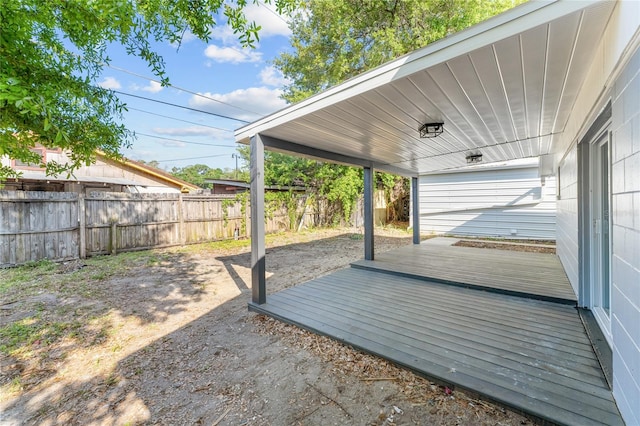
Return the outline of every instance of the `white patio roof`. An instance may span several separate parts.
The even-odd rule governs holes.
[[[355,164],[370,162],[373,167],[412,175],[465,166],[467,153],[481,151],[484,163],[551,154],[554,149],[554,137],[563,131],[615,3],[610,1],[558,1],[554,2],[529,2],[347,81],[328,90],[238,129],[235,134],[236,141],[247,144],[251,136],[259,134],[269,141],[267,148],[293,151],[305,155],[334,160],[359,159]],[[420,139],[418,129],[424,122],[444,122],[444,133],[434,138]],[[337,157],[322,155],[331,152]]]

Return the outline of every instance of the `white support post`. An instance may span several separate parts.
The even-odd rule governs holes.
[[[374,231],[373,198],[374,176],[374,170],[370,167],[365,167],[364,170],[364,240],[365,260],[374,260]]]
[[[412,212],[413,243],[414,244],[420,244],[420,214],[419,185],[419,181],[418,177],[411,177],[411,190]]]
[[[265,246],[264,181],[264,144],[259,134],[250,138],[250,197],[251,219],[251,261],[252,283],[252,302],[255,304],[262,304],[266,303],[266,287]]]

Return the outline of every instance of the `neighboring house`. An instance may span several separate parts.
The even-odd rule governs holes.
[[[46,175],[44,169],[4,157],[0,161],[4,165],[8,166],[21,173],[21,177],[8,179],[4,184],[2,189],[7,190],[42,191],[87,193],[99,191],[108,192],[153,193],[186,193],[200,189],[195,185],[191,184],[154,167],[133,160],[125,159],[118,161],[107,158],[104,154],[96,153],[97,161],[89,166],[83,166],[74,171],[72,176],[60,175],[55,177]],[[58,149],[53,150],[42,147],[37,147],[32,150],[41,154],[45,163],[50,160],[63,164],[68,161],[67,154]]]
[[[249,183],[243,181],[227,179],[205,179],[203,183],[212,184],[212,188],[211,193],[217,195],[233,195],[249,191],[250,187]],[[265,187],[265,190],[274,192],[279,191],[290,191],[298,193],[304,193],[307,189],[303,186],[280,186],[273,185]]]
[[[366,217],[364,241],[365,259],[374,260],[372,196],[374,168],[411,177],[414,199],[419,198],[418,177],[463,166],[470,160],[490,163],[540,156],[541,176],[556,176],[558,187],[556,238],[558,255],[581,306],[591,311],[612,353],[613,394],[626,424],[640,425],[640,1],[560,1],[552,2],[528,2],[502,14],[379,67],[237,130],[236,141],[251,145],[252,195],[252,303],[257,306],[266,302],[264,237],[262,233],[263,149],[268,149],[364,167]],[[418,244],[420,227],[418,203],[414,203],[414,243]],[[421,127],[431,131],[430,139],[418,134]]]
[[[420,221],[420,231],[430,233],[475,236],[540,239],[556,239],[556,192],[555,177],[539,177],[539,159],[533,158],[495,163],[473,165],[443,172],[437,172],[421,175],[419,179]]]

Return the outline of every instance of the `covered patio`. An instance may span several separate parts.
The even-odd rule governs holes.
[[[420,198],[419,179],[423,174],[462,167],[471,162],[489,163],[539,156],[541,176],[553,175],[564,152],[573,141],[566,136],[571,116],[601,36],[614,9],[615,2],[582,1],[528,2],[527,3],[368,72],[237,130],[235,140],[251,146],[252,310],[282,319],[386,358],[437,381],[468,390],[545,421],[561,424],[619,424],[623,423],[578,312],[575,294],[556,256],[495,253],[490,250],[453,247],[431,247],[421,243],[420,225],[421,207],[430,201]],[[264,149],[360,167],[364,170],[364,259],[343,270],[267,297],[264,227]],[[411,178],[413,246],[380,255],[375,253],[373,206],[375,169]]]
[[[571,425],[623,424],[604,376],[571,295],[571,288],[555,255],[436,245],[427,241],[408,250],[403,248],[384,253],[379,261],[357,262],[350,267],[271,295],[265,304],[250,303],[250,309],[335,339],[403,366],[438,383],[466,390],[543,421]],[[490,277],[499,285],[468,285]],[[406,273],[410,264],[421,264],[420,273]],[[480,258],[485,260],[482,268],[467,267]]]

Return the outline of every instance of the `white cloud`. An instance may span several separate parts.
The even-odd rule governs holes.
[[[138,91],[144,91],[152,93],[157,93],[164,89],[163,88],[161,84],[161,83],[154,81],[150,81],[148,85],[146,86],[140,86],[136,84],[133,84],[130,86],[131,90]]]
[[[282,73],[273,66],[267,66],[260,71],[259,76],[262,83],[269,86],[281,87],[286,85],[290,83],[290,81],[282,75]]]
[[[140,89],[151,93],[155,93],[160,92],[163,88],[161,84],[161,83],[154,81],[150,81],[148,86],[143,87]]]
[[[243,49],[231,47],[220,47],[216,45],[209,45],[205,50],[204,54],[209,58],[222,63],[227,62],[235,64],[249,62],[260,62],[263,54],[252,49]]]
[[[220,40],[225,45],[238,44],[238,38],[236,34],[234,34],[232,29],[227,25],[216,25],[211,31],[211,36],[213,39]]]
[[[249,22],[254,21],[259,26],[261,26],[259,33],[260,38],[265,38],[271,36],[275,36],[279,35],[289,37],[291,32],[286,21],[289,18],[285,15],[279,17],[273,6],[264,4],[253,4],[246,7],[245,14]]]
[[[103,81],[96,84],[100,87],[106,89],[114,90],[122,88],[120,83],[116,78],[112,77],[105,77]]]
[[[266,87],[253,87],[251,88],[236,90],[232,92],[224,94],[203,93],[204,96],[226,103],[227,105],[211,100],[206,99],[200,96],[192,96],[189,102],[189,106],[210,112],[234,117],[248,121],[253,121],[260,117],[271,113],[283,108],[288,104],[280,97],[283,92],[279,89],[273,89]],[[234,108],[229,105],[233,105],[242,109]],[[249,111],[257,113],[252,115]]]
[[[249,22],[254,22],[261,27],[259,34],[260,39],[278,35],[287,37],[291,36],[291,31],[287,26],[288,15],[278,15],[273,6],[260,3],[248,5],[244,10],[245,16]],[[215,26],[211,32],[212,38],[222,41],[224,45],[238,44],[238,34],[234,34],[230,26],[226,24]]]
[[[191,31],[187,30],[182,35],[181,40],[170,44],[172,47],[177,48],[190,42],[197,39],[197,38]]]
[[[153,128],[152,131],[160,135],[171,136],[205,136],[214,137],[219,139],[230,135],[230,133],[225,131],[201,126],[187,126],[189,127],[173,128]]]

